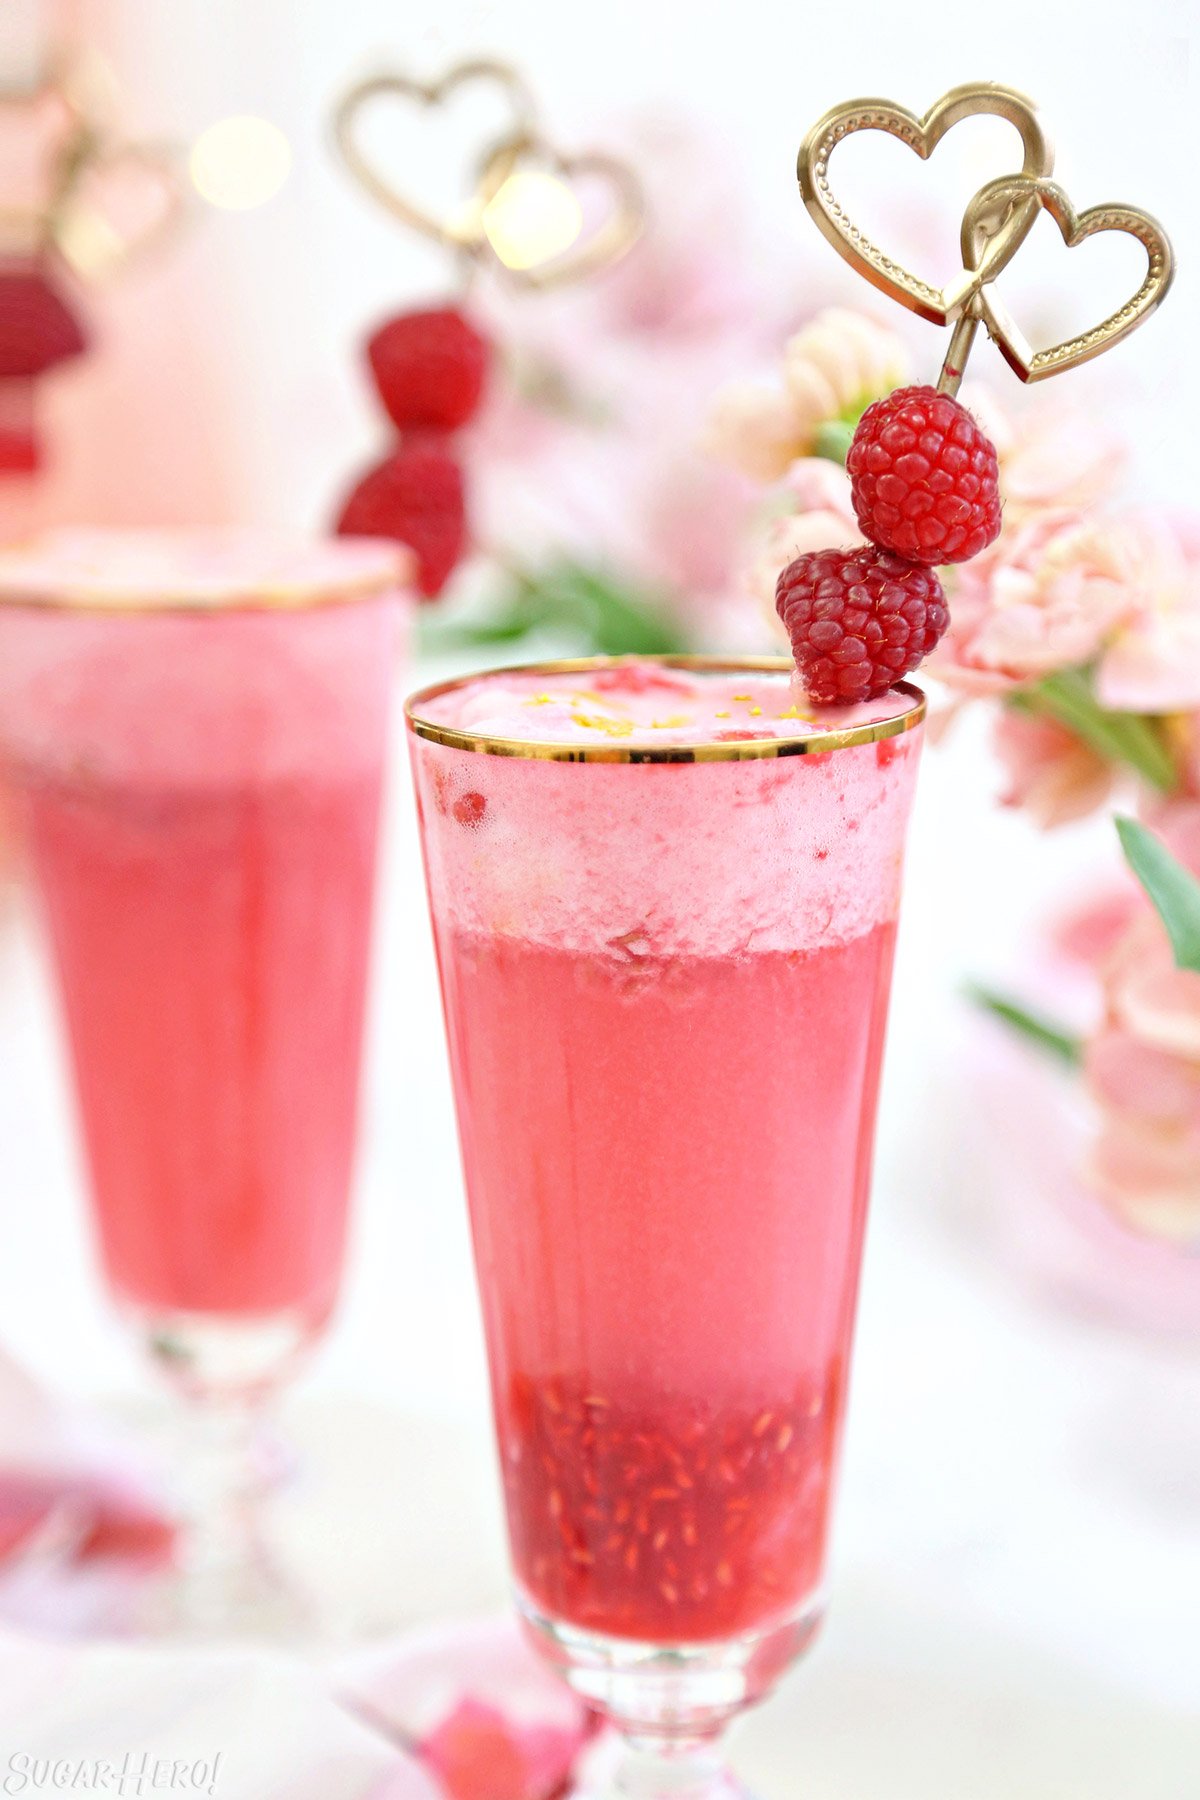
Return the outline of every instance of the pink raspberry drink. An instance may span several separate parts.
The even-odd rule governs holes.
[[[864,706],[822,712],[794,694],[786,665],[671,664],[639,660],[488,675],[415,697],[409,718],[519,1601],[533,1632],[571,1681],[631,1729],[663,1730],[664,1711],[695,1706],[696,1684],[723,1670],[712,1709],[729,1714],[761,1691],[811,1629],[819,1610],[830,1499],[843,1411],[907,814],[917,765],[923,702],[911,687]]]
[[[401,557],[377,543],[307,545],[245,533],[148,534],[61,534],[33,551],[0,557],[0,752],[20,796],[67,1028],[99,1246],[110,1287],[170,1369],[198,1392],[269,1385],[327,1317],[337,1293],[346,1236],[384,749],[400,619]]]

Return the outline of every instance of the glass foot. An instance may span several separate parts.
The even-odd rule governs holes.
[[[322,1624],[315,1601],[289,1571],[260,1548],[255,1555],[242,1554],[237,1562],[211,1568],[190,1563],[168,1570],[151,1585],[135,1621],[135,1628],[141,1635],[178,1641],[211,1642],[241,1641],[286,1644],[317,1639]]]
[[[640,1747],[615,1739],[602,1742],[589,1760],[589,1766],[581,1785],[573,1790],[569,1800],[753,1800],[753,1796],[732,1775],[715,1744]]]
[[[663,1756],[710,1743],[732,1719],[765,1696],[815,1635],[824,1609],[816,1598],[802,1613],[769,1629],[727,1641],[664,1646],[596,1634],[544,1617],[520,1594],[517,1601],[525,1629],[540,1653],[578,1695],[604,1716],[631,1745]]]

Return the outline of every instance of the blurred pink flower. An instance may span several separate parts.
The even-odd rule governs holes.
[[[1200,1244],[1200,974],[1177,968],[1164,926],[1142,898],[1136,914],[1101,965],[1105,1007],[1104,1024],[1086,1047],[1086,1081],[1101,1110],[1100,1126],[1088,1171],[1095,1187],[1119,1215],[1138,1230],[1175,1241]],[[1169,802],[1156,809],[1149,822],[1192,872],[1200,872],[1200,801]]]
[[[820,425],[843,419],[852,420],[871,402],[906,379],[909,358],[903,342],[888,328],[861,312],[835,306],[822,311],[784,346],[781,384],[735,383],[719,391],[711,408],[704,440],[707,452],[760,482],[777,479],[792,461],[812,455]]]
[[[951,685],[995,691],[1066,668],[1097,662],[1097,692],[1102,704],[1114,709],[1144,710],[1143,697],[1152,689],[1165,706],[1200,705],[1200,656],[1190,670],[1175,659],[1193,621],[1200,649],[1200,588],[1189,577],[1176,534],[1165,519],[1138,515],[1099,520],[1074,510],[1034,511],[1014,531],[1006,528],[992,547],[956,572],[951,593],[952,625],[927,669]]]
[[[1086,511],[1111,498],[1127,461],[1124,446],[1091,419],[1042,407],[1008,428],[994,423],[982,422],[997,445],[1007,524],[1033,511],[1067,509]]]
[[[709,455],[757,482],[768,483],[778,479],[806,447],[790,396],[780,389],[761,382],[739,381],[725,386],[714,401],[701,442]]]
[[[841,466],[823,458],[804,458],[794,463],[769,495],[763,513],[752,532],[743,575],[743,587],[759,604],[775,635],[783,634],[775,612],[775,590],[779,574],[797,556],[835,546],[855,546],[863,542],[851,505],[849,477]]]
[[[1005,805],[1022,807],[1044,830],[1084,817],[1104,804],[1112,791],[1114,776],[1113,766],[1060,724],[1003,707],[996,718],[993,740],[1008,779],[1002,798]]]

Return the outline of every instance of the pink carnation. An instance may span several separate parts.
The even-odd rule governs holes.
[[[1086,1050],[1085,1069],[1089,1087],[1101,1110],[1101,1124],[1090,1161],[1092,1183],[1118,1214],[1138,1230],[1187,1243],[1200,1243],[1200,974],[1177,968],[1162,923],[1145,908],[1120,938],[1104,965],[1105,1020]],[[1158,824],[1173,849],[1194,867],[1200,866],[1200,805],[1190,802],[1164,809]]]
[[[772,494],[767,517],[758,524],[746,567],[743,583],[769,619],[773,631],[781,632],[775,612],[775,589],[780,572],[797,556],[837,546],[856,546],[864,541],[855,520],[850,497],[850,480],[843,467],[822,458],[805,458],[794,463]]]
[[[1022,807],[1041,828],[1050,828],[1087,816],[1108,801],[1115,780],[1112,766],[1072,733],[1054,721],[1003,708],[996,721],[993,740],[1008,778],[1003,798],[1005,805]]]
[[[1136,516],[1101,521],[1074,510],[1035,511],[959,572],[951,598],[952,626],[928,669],[950,684],[973,691],[998,691],[1070,667],[1097,662],[1097,693],[1103,705],[1119,710],[1161,710],[1200,704],[1200,582],[1183,557],[1177,535],[1165,519]]]

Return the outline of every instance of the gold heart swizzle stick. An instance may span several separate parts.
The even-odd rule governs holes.
[[[417,589],[427,600],[439,596],[468,546],[467,499],[457,435],[478,413],[488,382],[494,347],[466,311],[465,291],[480,272],[492,272],[518,287],[544,290],[593,278],[624,256],[644,230],[645,201],[635,173],[617,157],[598,151],[564,153],[539,128],[534,98],[516,70],[489,58],[459,62],[434,81],[421,81],[405,72],[380,73],[349,88],[334,110],[334,137],[343,162],[365,192],[412,233],[442,246],[455,262],[463,292],[459,298],[399,314],[379,327],[368,341],[367,356],[377,393],[400,436],[387,455],[361,477],[341,506],[337,527],[341,534],[390,537],[408,546],[415,556]],[[369,113],[399,106],[430,114],[469,89],[499,99],[507,116],[503,135],[476,151],[469,194],[441,213],[420,202],[373,156],[363,129]],[[606,193],[607,210],[587,228],[578,186]]]
[[[996,539],[1001,522],[996,451],[956,396],[974,339],[982,325],[1020,380],[1039,381],[1102,354],[1143,323],[1165,296],[1175,268],[1170,243],[1157,221],[1136,207],[1108,203],[1078,214],[1053,176],[1053,150],[1032,103],[1017,91],[990,83],[951,89],[921,118],[888,101],[869,98],[834,107],[811,128],[798,155],[801,196],[820,230],[859,274],[907,309],[952,332],[937,384],[900,389],[865,409],[846,456],[855,514],[867,546],[855,550],[831,549],[798,557],[780,574],[775,597],[805,690],[816,703],[845,706],[876,699],[930,654],[950,620],[937,567],[967,561]],[[925,159],[961,119],[995,115],[1015,126],[1023,152],[1021,168],[985,183],[967,205],[960,230],[962,272],[941,290],[899,264],[853,223],[830,184],[830,162],[839,143],[860,130],[884,131]],[[995,289],[996,279],[1014,258],[1042,210],[1055,221],[1069,249],[1103,231],[1132,235],[1147,251],[1147,273],[1134,295],[1088,331],[1041,350],[1031,348]]]

